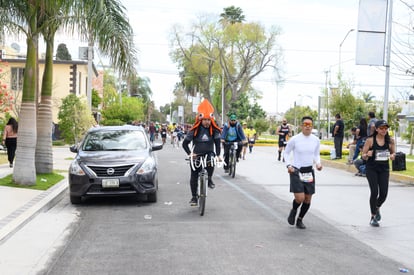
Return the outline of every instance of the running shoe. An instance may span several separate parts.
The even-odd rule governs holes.
[[[195,196],[193,196],[190,201],[189,204],[190,202],[190,206],[197,206],[198,204],[197,197]]]
[[[296,227],[300,229],[306,229],[306,227],[303,223],[301,218],[300,220],[299,217],[296,222]]]
[[[291,225],[294,225],[295,221],[295,217],[296,217],[297,210],[293,209],[290,212],[290,213],[287,220],[289,221],[287,222]]]
[[[372,217],[370,223],[371,226],[375,227],[379,227],[380,226],[378,222],[375,217]]]
[[[379,221],[381,220],[381,216],[379,208],[377,208],[377,211],[375,217],[376,220]]]

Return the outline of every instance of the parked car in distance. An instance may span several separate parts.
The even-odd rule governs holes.
[[[322,139],[322,137],[321,133],[320,132],[319,134],[317,129],[312,129],[312,132],[311,133],[320,139]]]
[[[70,200],[72,204],[78,204],[82,202],[82,198],[87,197],[137,195],[142,194],[147,196],[147,201],[152,202],[157,202],[158,178],[157,161],[154,151],[162,149],[163,144],[151,144],[143,127],[127,125],[125,126],[105,126],[92,128],[86,133],[82,142],[78,145],[74,145],[69,148],[72,152],[77,153],[75,158],[71,164],[69,170],[69,188]]]

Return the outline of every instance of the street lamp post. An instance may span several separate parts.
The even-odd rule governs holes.
[[[353,31],[354,31],[354,29],[350,29],[346,34],[342,41],[339,45],[339,56],[338,69],[338,73],[340,76],[341,72],[341,50],[342,46],[349,34]]]

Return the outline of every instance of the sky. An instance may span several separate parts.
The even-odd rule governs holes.
[[[257,76],[252,85],[263,94],[259,103],[268,114],[283,112],[297,104],[317,108],[318,98],[328,79],[332,81],[334,87],[340,58],[343,79],[353,80],[355,93],[370,91],[378,100],[384,97],[385,69],[381,66],[355,65],[355,55],[359,4],[358,0],[335,1],[329,0],[221,0],[153,0],[149,1],[137,0],[121,0],[125,8],[135,34],[134,40],[138,49],[138,74],[149,78],[154,100],[157,107],[170,103],[173,98],[172,91],[179,80],[177,66],[170,60],[169,35],[174,24],[179,24],[187,29],[200,14],[221,14],[224,8],[233,5],[242,9],[247,22],[259,22],[268,28],[273,25],[280,27],[282,31],[279,42],[284,52],[283,76],[284,84],[276,85],[275,77],[270,71]],[[412,90],[412,77],[396,76],[391,72],[390,79],[390,101],[398,97],[402,90]],[[394,0],[393,21],[408,24],[407,8],[398,0]],[[75,45],[70,51],[73,57],[78,55],[76,47],[83,44],[64,37],[54,43],[63,43]],[[393,27],[394,32],[399,30]]]

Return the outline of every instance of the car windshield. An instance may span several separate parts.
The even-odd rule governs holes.
[[[128,130],[114,130],[112,131],[98,131],[89,133],[86,137],[83,144],[82,150],[87,151],[110,151],[133,150],[141,150],[147,148],[147,144],[144,132],[140,131]]]

